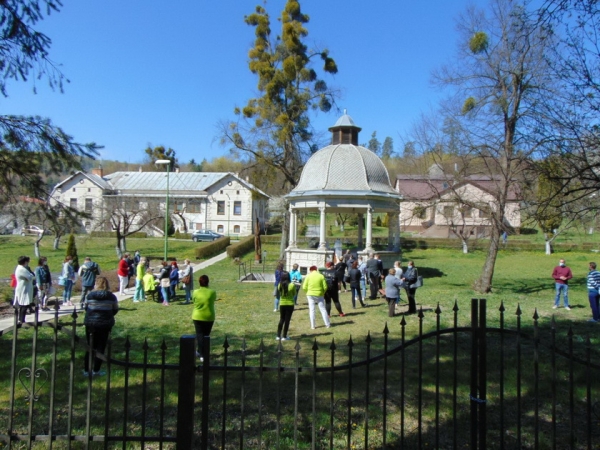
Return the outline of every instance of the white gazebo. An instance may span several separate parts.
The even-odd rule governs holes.
[[[317,151],[307,162],[302,172],[299,183],[286,197],[289,201],[290,217],[290,234],[289,245],[286,251],[286,263],[288,271],[295,262],[304,268],[313,265],[321,267],[334,255],[326,240],[326,213],[335,213],[356,214],[358,218],[358,255],[373,252],[372,221],[373,213],[388,213],[388,249],[378,252],[386,268],[392,266],[394,260],[398,258],[400,251],[399,226],[400,196],[391,185],[387,170],[379,157],[367,148],[358,145],[358,135],[361,128],[355,125],[351,117],[345,113],[329,130],[333,133],[331,144]],[[297,215],[299,211],[320,212],[319,244],[317,249],[297,248]],[[366,226],[363,230],[364,217]]]

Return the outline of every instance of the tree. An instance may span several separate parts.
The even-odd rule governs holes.
[[[67,246],[66,252],[66,256],[71,256],[72,260],[72,263],[74,271],[77,272],[79,269],[78,254],[75,240],[75,236],[72,232],[69,236]]]
[[[366,147],[378,156],[382,155],[381,154],[381,144],[378,140],[376,136],[376,131],[374,131],[371,136],[371,138]]]
[[[393,139],[390,137],[386,137],[382,146],[382,152],[381,157],[383,160],[387,160],[391,158],[392,157],[394,153],[393,146]]]
[[[494,200],[489,209],[491,228],[489,251],[480,276],[473,285],[476,291],[486,293],[491,291],[495,265],[500,243],[500,236],[505,226],[506,207],[510,191],[514,184],[523,178],[528,161],[537,155],[548,137],[547,117],[552,114],[554,81],[548,69],[549,51],[555,43],[552,33],[533,20],[523,3],[507,0],[493,0],[487,13],[470,8],[460,22],[461,46],[455,63],[444,67],[433,75],[441,86],[455,86],[455,96],[443,105],[444,126],[452,126],[453,136],[460,140],[461,155],[465,164],[477,164],[476,168],[496,182],[492,194]]]
[[[405,143],[403,151],[403,158],[407,159],[416,157],[417,155],[415,143],[414,141],[409,141]]]
[[[19,196],[25,196],[45,201],[50,193],[45,181],[45,176],[57,175],[66,170],[77,170],[81,168],[80,157],[95,157],[99,148],[95,143],[80,144],[59,127],[53,124],[50,119],[34,116],[0,115],[0,207],[17,201]],[[62,5],[60,0],[6,0],[0,4],[0,91],[4,96],[8,96],[8,80],[22,81],[46,79],[52,89],[57,88],[62,91],[63,81],[68,81],[51,60],[49,54],[51,41],[49,37],[32,28],[52,12],[58,12]]]
[[[236,121],[221,124],[221,142],[225,145],[231,145],[233,154],[245,154],[250,157],[252,164],[266,166],[280,173],[283,177],[279,192],[288,193],[297,183],[304,163],[310,154],[315,139],[311,123],[311,113],[318,111],[328,112],[333,105],[335,94],[319,76],[313,67],[315,59],[321,59],[323,72],[337,74],[337,66],[327,50],[311,50],[304,42],[309,34],[305,26],[310,18],[301,12],[300,2],[296,0],[287,0],[280,17],[281,34],[275,37],[272,33],[270,16],[263,6],[257,6],[254,13],[244,18],[245,22],[256,30],[254,45],[249,52],[249,70],[258,77],[259,97],[250,99],[245,106],[235,108]],[[287,221],[285,219],[282,236],[281,257],[287,244]]]
[[[162,146],[153,147],[150,145],[144,150],[146,157],[146,161],[149,166],[155,166],[155,161],[160,160],[170,160],[171,162],[169,169],[172,172],[179,164],[179,163],[176,157],[176,152],[171,148],[166,149]],[[163,169],[156,167],[156,171]]]
[[[123,253],[127,251],[126,242],[126,237],[142,230],[147,226],[153,226],[155,229],[164,231],[164,212],[159,209],[158,202],[149,200],[147,198],[125,197],[114,197],[106,199],[98,224],[106,229],[115,231],[116,235],[116,253],[120,259]]]

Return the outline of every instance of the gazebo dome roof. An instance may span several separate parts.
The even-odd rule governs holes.
[[[304,192],[309,191],[355,191],[364,195],[366,191],[397,194],[390,184],[388,172],[380,158],[371,151],[363,147],[352,144],[339,144],[327,146],[316,152],[305,165],[298,184],[291,192],[298,191]]]
[[[294,197],[309,195],[318,196],[337,196],[342,195],[347,197],[371,195],[389,197],[398,197],[398,193],[392,187],[387,170],[380,158],[367,148],[358,145],[358,133],[361,129],[357,127],[351,117],[345,113],[338,120],[334,126],[329,129],[332,133],[332,143],[313,154],[304,167],[298,184],[287,196]]]

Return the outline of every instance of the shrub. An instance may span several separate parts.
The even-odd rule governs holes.
[[[197,260],[205,259],[209,258],[225,251],[230,244],[230,238],[226,236],[218,239],[195,249],[195,256]]]
[[[78,258],[77,249],[75,241],[75,237],[73,233],[69,235],[66,252],[66,256],[71,256],[73,261],[72,263],[73,269],[74,269],[76,273],[79,269],[79,265]]]
[[[238,242],[227,247],[227,253],[230,258],[241,258],[246,254],[254,249],[254,236],[250,235],[242,239]],[[261,236],[261,242],[265,242],[266,236]]]
[[[116,232],[108,231],[92,231],[90,234],[91,237],[109,238],[113,238],[116,239]],[[127,236],[127,238],[147,238],[148,236],[146,232],[137,232]]]

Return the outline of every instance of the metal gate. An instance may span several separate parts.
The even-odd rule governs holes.
[[[439,307],[432,314],[420,311],[418,315],[400,319],[399,335],[390,332],[387,324],[381,333],[342,343],[330,342],[280,341],[249,348],[245,340],[228,336],[218,348],[205,339],[205,363],[197,365],[194,336],[182,336],[178,348],[152,348],[146,343],[126,343],[118,350],[110,343],[105,356],[107,377],[81,377],[79,367],[86,346],[75,313],[70,323],[51,322],[20,328],[16,326],[2,337],[1,357],[10,372],[0,383],[9,405],[0,406],[0,442],[9,447],[25,443],[27,448],[111,448],[133,446],[160,448],[276,448],[280,449],[423,448],[597,448],[600,444],[597,409],[599,370],[589,338],[575,336],[570,329],[563,334],[552,319],[550,327],[540,328],[536,311],[532,323],[522,327],[520,307],[516,312],[516,327],[505,328],[505,310],[501,304],[497,314],[489,313],[498,326],[488,327],[486,300],[472,299],[470,325],[460,326],[457,303],[446,317]],[[408,339],[406,335],[407,320],[418,321],[418,334]]]

